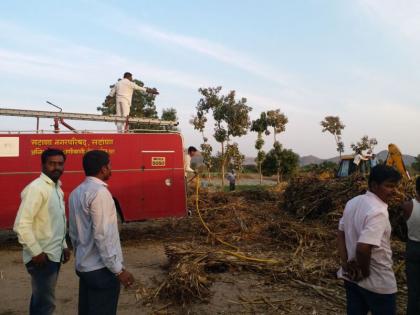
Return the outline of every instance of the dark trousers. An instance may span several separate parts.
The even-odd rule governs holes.
[[[407,315],[416,315],[420,314],[420,242],[408,240],[406,246],[406,273],[408,292]]]
[[[55,291],[58,275],[60,268],[60,263],[49,261],[42,267],[37,267],[31,262],[27,263],[26,266],[28,272],[31,276],[32,295],[30,300],[29,315],[49,315],[54,313],[56,307],[55,302]]]
[[[347,315],[366,315],[370,311],[372,315],[396,315],[396,294],[381,294],[375,293],[360,287],[356,284],[351,282],[345,281],[346,294],[347,300]]]
[[[101,269],[89,272],[76,272],[79,277],[79,296],[78,315],[115,315],[117,312],[117,308],[120,290],[120,283],[116,276],[106,268]]]
[[[235,183],[234,182],[230,182],[229,189],[230,191],[234,191],[236,187],[235,188]]]

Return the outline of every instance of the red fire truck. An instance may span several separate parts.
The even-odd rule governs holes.
[[[16,110],[0,109],[0,115],[29,116],[40,118],[54,118],[56,128],[51,132],[37,130],[32,133],[12,132],[0,132],[0,229],[11,229],[20,203],[20,193],[27,184],[40,175],[41,166],[40,155],[47,147],[63,149],[67,156],[64,173],[61,179],[66,198],[73,189],[83,181],[82,156],[87,150],[100,149],[109,153],[111,157],[112,175],[108,183],[116,203],[118,213],[124,222],[166,217],[180,217],[186,215],[186,194],[185,190],[183,142],[180,133],[167,130],[175,123],[151,119],[131,118],[127,120],[111,116]],[[98,121],[119,121],[123,120],[127,123],[139,123],[146,128],[152,126],[155,130],[139,130],[122,133],[76,131],[64,122],[64,118],[69,119],[80,119]],[[70,133],[64,133],[59,130],[59,123],[71,129]],[[158,126],[165,130],[156,130]]]

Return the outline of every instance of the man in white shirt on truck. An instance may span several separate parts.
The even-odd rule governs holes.
[[[108,97],[112,97],[116,96],[116,116],[121,117],[127,118],[130,114],[130,110],[133,93],[136,90],[141,92],[144,94],[152,94],[156,95],[160,93],[154,88],[147,88],[137,85],[133,80],[132,74],[129,72],[125,72],[123,78],[123,79],[118,81],[112,88],[108,96]],[[123,132],[124,122],[116,122],[118,132]]]

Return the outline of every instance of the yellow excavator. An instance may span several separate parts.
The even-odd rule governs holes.
[[[345,155],[341,157],[339,168],[337,173],[337,177],[347,177],[353,173],[358,172],[362,174],[369,174],[370,170],[372,166],[372,160],[368,159],[360,159],[358,164],[354,163],[355,156],[351,155]],[[385,164],[393,167],[400,172],[404,179],[410,180],[410,176],[407,170],[403,161],[403,157],[398,147],[394,144],[388,144],[388,154],[386,159]]]

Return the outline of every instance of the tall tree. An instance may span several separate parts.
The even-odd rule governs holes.
[[[280,183],[281,161],[282,145],[277,140],[277,135],[285,131],[286,129],[286,124],[288,123],[288,119],[286,115],[282,113],[280,109],[267,111],[267,122],[268,126],[272,127],[274,136],[273,150],[274,154],[273,156],[277,158],[276,162],[277,168],[277,183]]]
[[[374,148],[378,143],[379,142],[375,139],[377,138],[370,138],[366,135],[362,137],[360,141],[359,140],[356,144],[352,143],[351,146],[352,150],[356,153],[358,153],[367,150],[373,152]]]
[[[224,182],[226,158],[226,145],[228,144],[231,137],[239,137],[245,135],[250,125],[249,112],[253,109],[248,106],[246,98],[242,98],[237,101],[235,97],[236,95],[235,91],[231,91],[227,94],[222,96],[221,92],[221,86],[213,88],[200,88],[199,91],[202,95],[196,107],[197,111],[197,117],[203,117],[211,111],[214,122],[214,139],[220,144],[221,150],[221,157],[222,161],[221,166],[221,179],[222,187],[224,186]]]
[[[257,132],[257,139],[255,143],[255,147],[258,151],[257,156],[255,160],[257,164],[257,168],[260,176],[260,184],[262,184],[262,168],[261,166],[263,161],[265,157],[265,153],[262,149],[264,144],[263,133],[267,135],[269,135],[267,116],[265,112],[262,112],[259,118],[255,120],[252,121],[251,126],[251,131],[256,132]]]
[[[140,91],[135,90],[132,98],[130,112],[130,117],[158,118],[158,115],[155,104],[155,95],[149,94],[146,95],[141,93]],[[105,99],[101,106],[97,107],[97,110],[99,111],[104,115],[116,115],[116,97],[105,98]],[[131,124],[129,129],[140,129],[143,127],[138,124]],[[137,79],[133,80],[136,84],[140,86],[144,86],[143,82]],[[114,85],[111,85],[110,88],[114,88]]]
[[[233,143],[231,144],[227,144],[226,149],[226,166],[229,167],[229,165],[232,165],[237,174],[237,178],[239,179],[240,174],[243,170],[243,163],[245,159],[245,155],[241,154],[237,143]]]
[[[326,132],[327,131],[333,135],[336,143],[337,148],[336,148],[339,153],[341,159],[341,155],[344,151],[344,144],[341,139],[341,133],[345,126],[340,120],[339,116],[326,116],[323,121],[320,122],[321,126],[323,127],[322,132]]]
[[[275,109],[277,110],[273,110],[267,111],[267,122],[268,126],[273,128],[274,142],[278,141],[277,140],[277,134],[284,132],[286,128],[286,124],[288,123],[288,119],[286,115],[279,110],[281,109]]]
[[[190,121],[190,122],[194,127],[194,129],[199,131],[201,133],[203,141],[200,146],[201,150],[201,154],[203,158],[203,162],[206,166],[208,172],[207,173],[207,177],[209,181],[211,180],[210,175],[211,170],[214,165],[214,159],[212,156],[213,147],[208,143],[208,138],[206,137],[204,132],[205,130],[207,119],[204,112],[198,110],[195,117],[194,115]]]

